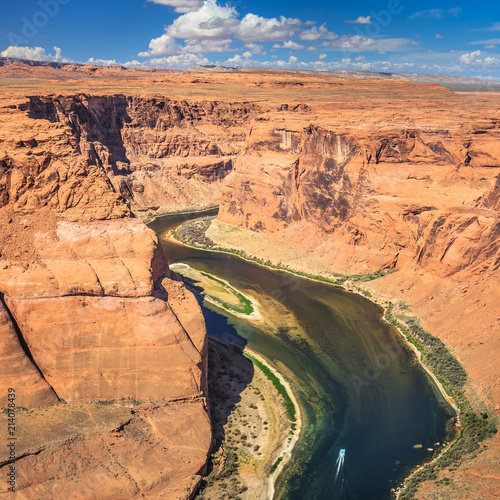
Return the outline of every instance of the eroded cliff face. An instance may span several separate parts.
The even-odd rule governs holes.
[[[107,170],[117,167],[114,123],[121,121],[122,106],[117,98],[101,117],[94,109],[87,118],[88,129],[57,122],[49,113],[48,120],[36,120],[23,111],[23,103],[9,101],[2,109],[3,124],[0,135],[0,406],[7,408],[9,389],[15,390],[15,405],[32,411],[22,415],[16,450],[19,498],[138,497],[170,498],[194,490],[204,469],[211,442],[210,425],[205,400],[207,393],[207,340],[203,316],[194,296],[173,278],[155,233],[132,215],[126,201],[114,188]],[[110,122],[95,130],[101,119],[116,106]],[[1,452],[0,469],[8,470],[8,453]],[[99,404],[109,405],[109,412],[95,419]],[[41,432],[36,426],[48,413],[51,417]],[[61,461],[73,464],[65,472],[57,475]],[[1,494],[7,494],[5,480],[0,487]],[[100,140],[108,142],[99,151]]]
[[[306,224],[322,233],[318,243],[329,254],[324,257],[335,270],[346,274],[365,273],[402,266],[409,263],[440,276],[449,276],[470,267],[495,269],[499,266],[498,173],[500,166],[500,126],[492,120],[484,134],[475,130],[414,127],[400,130],[340,127],[334,130],[318,125],[303,126],[296,118],[285,117],[281,114],[254,121],[244,154],[236,161],[234,170],[225,183],[219,220],[248,229],[274,233],[277,239],[290,235]]]
[[[19,107],[28,111],[30,118],[47,120],[53,123],[60,123],[68,127],[77,151],[90,164],[95,165],[105,171],[117,192],[129,201],[134,212],[146,215],[171,211],[176,208],[202,208],[218,204],[220,198],[221,182],[232,169],[233,160],[239,153],[244,142],[248,121],[260,110],[255,103],[189,102],[161,97],[156,98],[119,95],[102,96],[79,95],[64,97],[31,97],[29,102]]]
[[[187,497],[198,483],[210,444],[210,428],[205,406],[206,345],[204,325],[195,299],[171,276],[156,239],[132,214],[146,217],[163,212],[221,204],[220,219],[263,238],[257,256],[284,265],[280,251],[289,248],[305,271],[317,272],[308,263],[317,262],[330,271],[354,274],[392,268],[399,271],[365,285],[386,299],[407,301],[429,331],[443,339],[465,364],[474,388],[500,412],[499,357],[499,281],[500,119],[497,100],[483,96],[459,96],[440,87],[382,80],[350,80],[313,75],[240,74],[226,75],[150,75],[142,79],[50,81],[50,91],[39,91],[38,84],[24,83],[32,97],[7,89],[0,102],[0,314],[1,398],[15,379],[18,406],[46,409],[23,413],[18,453],[19,497]],[[493,445],[478,476],[478,489],[499,459]],[[87,402],[99,398],[103,406]]]

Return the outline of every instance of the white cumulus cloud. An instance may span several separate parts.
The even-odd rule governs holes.
[[[84,64],[90,64],[94,65],[107,66],[119,64],[116,60],[98,59],[92,57]]]
[[[258,44],[251,42],[252,43],[247,43],[245,44],[245,48],[248,48],[252,53],[253,54],[260,54],[263,52],[264,46],[260,44]]]
[[[270,67],[289,68],[293,69],[303,65],[303,63],[298,63],[298,58],[294,56],[290,56],[288,60],[288,61],[281,60],[269,61],[263,61],[259,63],[260,66],[265,67]]]
[[[334,40],[338,38],[338,35],[334,33],[329,31],[324,24],[318,28],[315,26],[308,30],[303,30],[299,35],[299,39],[306,41],[315,41],[319,39],[323,39]]]
[[[219,6],[215,0],[206,0],[199,9],[180,16],[166,29],[166,33],[174,38],[183,39],[194,39],[225,38],[234,37],[247,42],[258,41],[277,41],[291,37],[298,30],[301,23],[298,19],[287,18],[282,16],[278,18],[266,18],[250,13],[246,15],[240,20],[235,7],[225,6]]]
[[[463,55],[459,57],[459,61],[463,64],[469,65],[475,63],[479,63],[483,61],[479,57],[483,54],[480,50],[469,53],[463,54]]]
[[[125,63],[122,65],[128,68],[135,68],[143,66],[143,65],[144,64],[137,60],[133,60]]]
[[[173,7],[175,12],[181,13],[185,13],[197,10],[201,7],[203,2],[200,0],[147,0],[150,2],[154,3],[168,6]]]
[[[198,40],[195,39],[191,40],[186,40],[186,45],[182,49],[182,53],[189,52],[196,53],[219,52],[227,52],[233,50],[231,47],[232,39],[214,40]]]
[[[459,62],[463,65],[469,66],[473,65],[478,66],[486,66],[499,65],[500,61],[497,57],[492,56],[488,56],[481,51],[477,50],[470,53],[465,53],[459,57]]]
[[[371,16],[367,16],[363,17],[364,16],[359,16],[358,18],[354,20],[350,20],[346,21],[346,23],[351,24],[370,24],[371,22]]]
[[[282,16],[279,19],[275,18],[265,18],[252,14],[247,14],[242,20],[235,34],[236,37],[244,41],[278,41],[293,36],[300,27],[301,23],[299,19],[289,18]]]
[[[227,38],[234,34],[238,30],[239,22],[235,8],[227,6],[223,7],[219,6],[215,0],[206,0],[198,10],[184,14],[179,17],[166,29],[166,33],[173,38],[186,39],[194,39]]]
[[[288,49],[297,49],[295,50],[304,49],[304,45],[298,43],[290,40],[287,41],[283,42],[283,44],[275,44],[274,43],[273,48],[277,49],[281,48]]]
[[[237,54],[234,57],[230,58],[225,62],[228,64],[238,64],[242,62],[243,60],[241,55]]]
[[[54,51],[54,54],[47,53],[45,49],[41,47],[26,47],[10,46],[5,50],[0,53],[0,57],[8,57],[41,61],[63,62],[69,63],[74,62],[71,60],[62,56],[62,50],[58,47],[53,47]]]
[[[196,10],[192,9],[176,18],[171,25],[166,27],[163,35],[150,41],[149,50],[138,54],[142,57],[148,57],[179,54],[185,50],[179,45],[178,40],[187,40],[193,50],[210,52],[221,51],[221,46],[230,50],[228,40],[237,39],[247,43],[271,41],[283,41],[291,38],[301,29],[302,23],[299,19],[289,18],[282,16],[278,18],[266,18],[250,13],[240,19],[237,10],[228,4],[222,6],[218,4],[216,0],[204,0]],[[174,0],[159,0],[155,3],[172,5]],[[255,43],[250,49],[254,53],[262,52]],[[202,42],[204,40],[215,40],[220,41],[219,45]],[[180,0],[175,2],[180,5]]]
[[[149,57],[156,56],[171,55],[179,53],[182,47],[177,43],[175,39],[169,35],[165,33],[165,34],[157,38],[151,40],[148,51],[138,53],[139,57]]]
[[[176,68],[185,68],[193,66],[206,65],[211,63],[206,57],[201,57],[195,54],[188,53],[186,54],[182,54],[159,58],[154,58],[148,61],[148,67],[167,68],[173,67]]]

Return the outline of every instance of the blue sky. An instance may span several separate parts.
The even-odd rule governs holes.
[[[265,0],[224,2],[215,0],[3,0],[0,22],[0,56],[101,64],[117,63],[132,67],[158,67],[185,68],[202,64],[221,64],[227,66],[257,66],[290,69],[353,69],[418,73],[440,73],[488,78],[500,80],[500,2],[478,2],[395,0],[345,2],[325,1]]]

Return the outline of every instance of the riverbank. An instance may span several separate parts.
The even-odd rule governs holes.
[[[288,382],[279,371],[272,367],[266,359],[254,351],[247,348],[245,354],[266,376],[273,384],[280,394],[283,399],[286,410],[291,422],[293,422],[288,436],[284,436],[282,443],[286,443],[278,452],[280,455],[272,465],[269,477],[269,499],[273,500],[275,491],[275,482],[292,457],[292,452],[303,430],[303,424],[301,415],[300,406]]]
[[[175,263],[170,266],[171,270],[182,276],[185,284],[191,291],[201,297],[208,302],[224,310],[229,313],[247,320],[257,320],[261,319],[260,306],[256,299],[237,290],[228,282],[212,275],[212,274],[199,271],[184,263]]]
[[[167,216],[182,215],[201,214],[217,210],[219,209],[219,205],[216,205],[203,208],[194,208],[191,210],[183,210],[164,213],[144,214],[138,213],[136,217],[140,218],[146,225],[156,220]]]
[[[185,224],[181,224],[173,230],[168,231],[161,236],[173,243],[202,251],[224,253],[235,256],[241,259],[271,270],[286,272],[294,276],[314,281],[333,285],[334,286],[343,286],[348,277],[344,275],[330,273],[330,276],[317,276],[300,271],[293,270],[287,267],[272,264],[269,260],[265,261],[257,256],[252,256],[243,251],[229,247],[226,248],[212,242],[208,246],[204,246],[200,243],[187,242],[179,235],[179,231]],[[369,279],[371,275],[361,276],[360,274],[359,279],[365,278]],[[203,230],[203,226],[195,229],[198,231]]]
[[[478,448],[478,443],[492,434],[494,425],[491,421],[490,414],[483,416],[484,421],[473,412],[470,403],[465,399],[463,390],[450,391],[454,386],[453,381],[443,381],[442,373],[433,373],[433,366],[426,366],[430,355],[437,349],[440,356],[443,354],[447,360],[454,359],[453,366],[460,365],[442,343],[419,327],[417,318],[405,316],[407,327],[396,324],[399,322],[387,318],[387,310],[393,307],[392,303],[372,288],[368,289],[364,286],[360,286],[360,276],[356,276],[354,281],[345,276],[338,280],[338,275],[326,277],[313,275],[274,264],[269,259],[273,257],[268,252],[269,260],[264,260],[261,256],[250,255],[239,248],[232,247],[226,242],[225,249],[220,239],[214,239],[213,232],[207,232],[213,244],[208,250],[233,254],[245,260],[270,269],[283,271],[288,273],[322,283],[328,283],[340,286],[351,292],[360,294],[385,308],[386,320],[397,328],[399,332],[412,347],[417,356],[418,361],[433,381],[443,400],[452,402],[452,406],[459,410],[465,408],[473,414],[472,422],[464,423],[464,434],[458,436],[453,446],[446,446],[440,453],[438,457],[432,457],[431,471],[411,476],[410,486],[413,491],[416,482],[419,483],[435,476],[437,466],[445,467],[460,460],[465,455]],[[362,279],[368,282],[382,276],[378,275],[365,275]],[[190,243],[188,246],[202,250],[207,250],[200,245]],[[458,393],[460,397],[459,405],[455,403],[453,399]],[[171,234],[172,238],[178,237],[178,229]],[[440,462],[441,457],[445,458]],[[418,324],[418,328],[413,327]]]
[[[261,259],[255,256],[241,255],[240,251],[237,251],[229,247],[225,248],[220,248],[220,243],[215,244],[213,248],[206,248],[200,245],[186,243],[179,238],[178,230],[183,226],[181,225],[164,236],[173,242],[203,251],[227,253],[238,257],[244,260],[268,269],[289,273],[294,276],[316,282],[329,284],[340,287],[349,292],[358,294],[380,306],[384,311],[383,317],[385,321],[395,327],[398,331],[408,347],[414,352],[420,364],[424,370],[432,380],[441,396],[456,412],[460,411],[452,398],[432,371],[422,360],[422,354],[418,349],[416,345],[409,340],[407,335],[402,331],[402,326],[388,320],[386,314],[391,302],[382,297],[362,288],[358,283],[350,280],[348,276],[338,275],[343,277],[334,281],[332,278],[325,276],[316,276],[299,271],[265,262]],[[377,278],[372,275],[366,275],[365,280],[370,281]],[[386,274],[381,274],[379,278]]]
[[[260,355],[248,349],[243,350],[233,344],[211,338],[209,344],[209,387],[215,444],[211,459],[211,472],[205,480],[196,498],[202,500],[238,499],[243,500],[272,500],[274,493],[274,482],[289,459],[300,434],[302,425],[300,409],[291,388],[281,374]],[[292,414],[287,402],[293,402]]]

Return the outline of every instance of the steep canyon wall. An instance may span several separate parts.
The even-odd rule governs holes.
[[[25,446],[20,448],[20,483],[26,497],[97,494],[96,484],[110,497],[179,497],[196,488],[210,447],[210,427],[204,401],[206,394],[206,344],[204,323],[196,301],[171,274],[156,238],[139,220],[159,213],[221,204],[217,224],[227,224],[259,242],[255,256],[315,274],[319,268],[350,275],[386,270],[398,271],[364,285],[375,294],[394,301],[405,300],[429,331],[443,339],[464,363],[472,381],[471,388],[500,413],[499,353],[500,117],[497,101],[490,96],[460,96],[440,87],[382,80],[348,80],[315,75],[250,74],[187,76],[144,82],[145,90],[138,92],[138,82],[86,81],[94,91],[68,90],[72,83],[58,83],[52,91],[7,92],[0,101],[0,313],[1,346],[0,397],[4,398],[14,378],[19,407],[50,409],[24,416]],[[78,468],[77,474],[68,466],[54,482],[54,470],[49,467],[57,453]],[[481,478],[499,461],[491,446]],[[456,472],[470,482],[478,468]],[[109,409],[88,402],[96,399],[113,402]],[[34,439],[36,428],[58,428]],[[76,431],[65,435],[62,421]],[[235,247],[237,240],[219,242]],[[60,400],[72,402],[70,410]]]
[[[112,185],[130,163],[120,137],[125,110],[121,97],[90,100],[92,104],[82,105],[80,98],[69,99],[60,108],[42,99],[2,100],[0,137],[0,406],[7,407],[13,391],[18,412],[17,485],[19,498],[67,498],[71,497],[126,498],[149,496],[171,498],[194,490],[201,478],[212,441],[207,408],[207,344],[205,324],[195,297],[172,275],[156,235],[132,214],[128,200]],[[0,470],[9,467],[6,453],[1,453]],[[2,496],[7,485],[5,481],[0,486]],[[64,107],[69,115],[58,115]]]
[[[473,273],[481,269],[493,271],[499,267],[498,185],[500,162],[500,126],[494,122],[488,123],[488,130],[455,130],[442,127],[433,129],[421,127],[394,129],[388,126],[380,129],[339,127],[335,129],[313,124],[306,126],[298,120],[277,116],[253,123],[244,154],[236,161],[234,171],[225,183],[219,220],[254,231],[272,233],[277,240],[291,235],[304,225],[311,226],[313,235],[319,231],[317,243],[333,270],[348,274],[367,273],[411,264],[439,276],[450,276],[466,268]]]
[[[142,98],[134,96],[117,95],[103,96],[79,95],[63,97],[31,97],[29,102],[21,108],[27,109],[30,117],[63,124],[69,128],[78,152],[92,164],[104,170],[118,193],[130,202],[131,208],[137,213],[146,215],[170,211],[174,208],[201,208],[218,204],[220,198],[221,182],[232,169],[234,159],[239,154],[244,143],[248,122],[260,110],[255,103],[194,102],[158,97]]]

